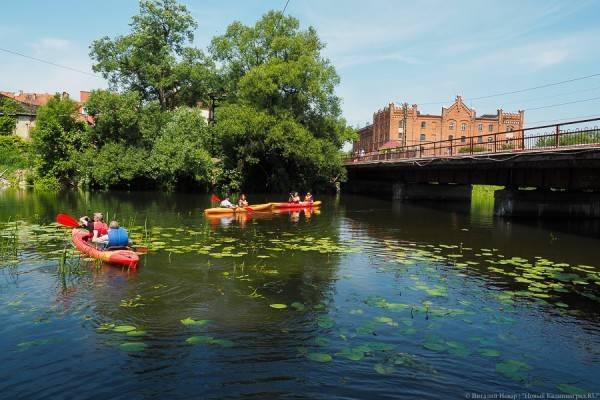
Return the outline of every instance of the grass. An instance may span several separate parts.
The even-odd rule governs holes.
[[[14,223],[14,229],[12,224],[9,219],[6,225],[6,227],[0,231],[0,266],[7,265],[17,260],[18,256],[18,249],[19,245],[18,236],[18,223],[16,220]]]

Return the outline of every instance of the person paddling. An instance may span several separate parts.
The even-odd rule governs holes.
[[[245,194],[241,194],[238,200],[238,207],[245,208],[243,207],[248,207],[248,203],[249,204],[246,198]]]
[[[87,229],[91,237],[92,234],[93,235],[94,228],[94,224],[92,220],[87,216],[82,216],[79,220],[80,223],[82,228]]]
[[[107,225],[104,221],[102,213],[96,212],[93,217],[93,238],[92,240],[96,239],[107,234],[108,230],[108,226]]]
[[[235,207],[230,201],[229,197],[227,196],[221,201],[220,206],[220,207],[227,208],[235,208]]]
[[[301,199],[298,192],[294,192],[292,199],[291,197],[291,202],[294,203],[300,203],[301,201]]]
[[[304,202],[307,203],[313,203],[313,197],[311,193],[309,192],[307,192],[304,198]]]
[[[106,234],[99,237],[94,240],[94,242],[103,244],[106,249],[114,248],[120,248],[129,246],[130,244],[129,236],[127,230],[121,227],[117,221],[111,221],[109,228]]]

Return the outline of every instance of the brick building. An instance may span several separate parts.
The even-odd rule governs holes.
[[[512,112],[505,112],[501,109],[497,110],[496,114],[486,114],[477,116],[475,111],[464,104],[461,96],[457,96],[453,104],[449,107],[442,107],[441,115],[423,114],[419,111],[417,105],[410,106],[406,103],[400,106],[391,103],[382,110],[373,113],[373,123],[359,130],[359,140],[353,144],[353,154],[359,154],[394,148],[413,146],[426,143],[452,139],[457,146],[469,144],[473,136],[473,145],[496,141],[506,141],[512,143],[523,135],[522,129],[524,125],[524,111]]]

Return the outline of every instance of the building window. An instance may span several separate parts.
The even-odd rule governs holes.
[[[425,141],[426,139],[426,135],[424,134],[420,134],[420,141]]]
[[[405,123],[405,121],[404,120],[400,120],[398,124],[398,132],[400,133],[404,133]]]
[[[483,130],[483,124],[479,123],[481,124],[478,124],[478,131],[482,132]]]
[[[448,138],[450,140],[454,139],[453,138],[453,135],[449,135]]]
[[[421,123],[421,128],[424,129],[426,128],[426,122],[424,121],[422,122]]]
[[[465,136],[461,136],[461,143],[466,143],[466,137]]]
[[[450,122],[449,125],[449,130],[454,130],[454,122]]]
[[[488,137],[488,142],[492,142],[493,141],[493,137],[489,136],[491,137]]]
[[[493,132],[493,124],[489,124],[488,126],[488,130],[489,132]]]
[[[513,131],[513,127],[511,126],[510,125],[507,129],[507,131]]]
[[[477,142],[479,143],[483,143],[483,138],[480,136],[477,137]]]
[[[461,131],[466,131],[466,123],[462,122],[464,123],[461,123]]]

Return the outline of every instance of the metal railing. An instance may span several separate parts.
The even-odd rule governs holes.
[[[583,125],[592,122],[599,122],[600,118],[595,118],[507,131],[485,134],[474,136],[466,136],[433,142],[427,142],[405,146],[373,151],[366,153],[356,152],[346,159],[347,164],[360,162],[394,160],[426,158],[439,158],[460,157],[487,154],[518,152],[529,152],[553,150],[560,148],[572,148],[600,146],[600,128],[596,126],[590,127]]]

